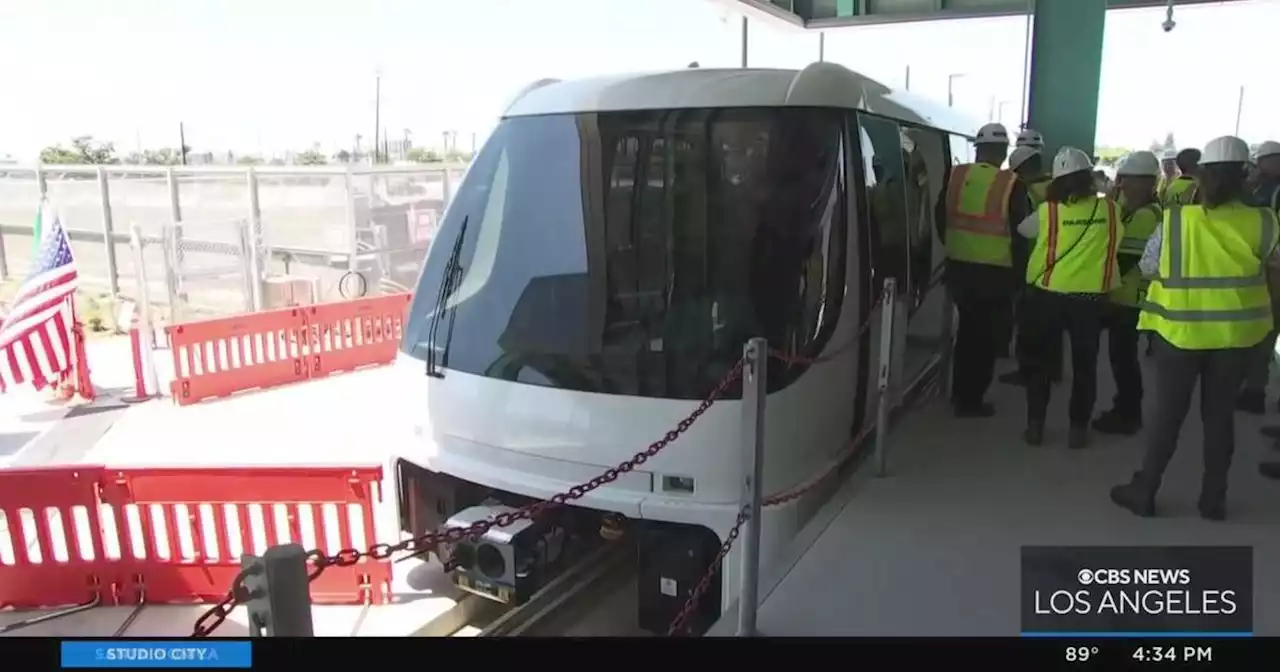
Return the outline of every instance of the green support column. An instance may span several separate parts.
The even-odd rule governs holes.
[[[1092,155],[1096,131],[1102,55],[1107,0],[1034,0],[1035,11],[1029,91],[1029,126],[1044,135],[1047,151],[1051,157],[1062,146],[1076,147]]]

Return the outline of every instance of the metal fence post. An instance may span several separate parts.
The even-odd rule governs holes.
[[[348,271],[353,273],[358,271],[359,238],[357,228],[355,205],[354,177],[351,167],[347,166],[343,176],[345,195],[345,213],[350,243],[348,265]]]
[[[262,557],[248,555],[242,556],[241,565],[245,573],[246,604],[251,637],[314,637],[308,574],[305,549],[296,543],[269,547]]]
[[[47,177],[42,164],[38,164],[35,169],[35,177],[40,199],[43,199],[47,197],[48,188],[47,183]]]
[[[141,225],[135,222],[130,224],[130,245],[135,267],[135,276],[137,288],[137,326],[141,345],[145,353],[141,361],[144,378],[144,393],[153,393],[158,396],[162,394],[158,381],[158,375],[155,364],[154,355],[155,332],[151,317],[150,289],[147,276],[144,251],[145,245]]]
[[[879,396],[878,400],[875,450],[877,477],[887,476],[887,439],[890,407],[892,403],[889,392],[892,375],[894,325],[896,314],[896,282],[894,278],[886,278],[884,286],[883,299],[881,307],[881,324],[878,381]]]
[[[263,286],[265,278],[264,249],[264,240],[259,195],[259,187],[257,173],[253,167],[249,167],[246,172],[249,212],[249,221],[246,234],[247,247],[250,300],[253,312],[263,311]]]
[[[763,503],[763,484],[768,351],[766,339],[757,337],[750,340],[744,349],[742,434],[745,462],[744,497],[747,514],[743,535],[743,548],[739,603],[737,637],[749,637],[757,635],[758,590],[760,562],[761,523]]]
[[[115,245],[112,208],[110,198],[110,192],[108,175],[104,166],[98,166],[96,170],[101,210],[101,218],[104,241],[109,289],[112,295],[117,297],[120,293],[119,277]]]
[[[442,195],[441,218],[447,210],[451,200],[453,190],[452,186],[451,173],[447,163],[446,162],[442,175]]]
[[[170,299],[170,324],[177,323],[179,314],[178,303],[186,301],[186,294],[183,285],[183,268],[184,255],[182,249],[182,217],[179,185],[174,168],[170,166],[165,169],[166,183],[168,192],[171,227],[166,227],[165,238],[169,240],[166,252],[166,282]]]

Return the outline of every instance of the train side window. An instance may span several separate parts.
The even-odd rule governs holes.
[[[905,182],[909,241],[911,288],[909,307],[913,313],[924,300],[925,296],[939,280],[945,259],[945,249],[938,234],[935,205],[941,196],[949,168],[947,164],[948,154],[943,134],[937,131],[904,126],[902,143],[906,160],[907,178]]]
[[[972,163],[975,159],[975,152],[974,145],[971,140],[963,136],[953,134],[950,135],[951,161],[951,165],[958,165]]]
[[[905,184],[906,176],[899,124],[893,121],[861,113],[858,116],[862,139],[864,171],[863,215],[870,223],[870,229],[873,234],[873,255],[876,274],[874,287],[878,290],[886,278],[894,277],[900,290],[907,287],[909,243]]]

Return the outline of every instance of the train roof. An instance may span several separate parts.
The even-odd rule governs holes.
[[[815,107],[860,110],[910,123],[933,127],[969,137],[973,136],[981,122],[949,108],[908,92],[895,90],[873,79],[832,63],[815,63],[801,70],[746,68],[725,69],[693,68],[673,71],[597,77],[571,81],[541,80],[523,90],[505,111],[503,118],[555,114],[648,110],[741,107]]]

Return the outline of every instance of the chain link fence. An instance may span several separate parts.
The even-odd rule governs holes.
[[[299,303],[331,301],[412,289],[427,249],[466,166],[458,165],[275,167],[109,166],[0,166],[0,281],[22,277],[30,266],[33,251],[32,224],[42,194],[60,211],[86,285],[112,294],[130,296],[138,286],[135,256],[129,251],[130,226],[141,226],[149,292],[159,314],[184,319]]]

